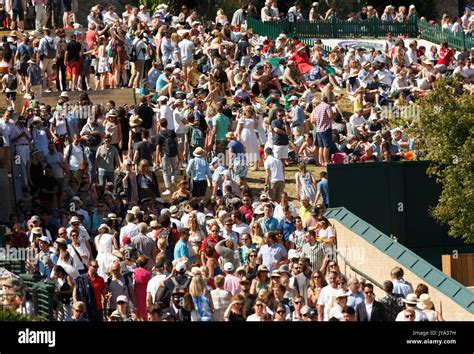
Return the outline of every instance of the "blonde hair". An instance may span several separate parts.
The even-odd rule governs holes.
[[[206,291],[206,284],[203,279],[202,275],[194,275],[191,281],[189,289],[189,292],[193,298],[197,298],[204,294]]]
[[[224,276],[219,274],[220,275],[215,276],[214,280],[216,287],[222,289],[224,286],[225,278]]]

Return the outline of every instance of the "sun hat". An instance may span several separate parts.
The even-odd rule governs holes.
[[[408,294],[405,299],[402,299],[403,302],[407,304],[413,305],[417,305],[417,300],[418,300],[416,295],[412,293],[410,294]]]
[[[40,227],[35,227],[32,229],[32,233],[37,235],[41,235],[42,233],[42,228]]]
[[[260,265],[257,270],[256,274],[258,277],[259,273],[263,272],[267,272],[268,273],[269,271],[266,265]]]
[[[171,216],[174,216],[178,214],[179,212],[179,208],[175,205],[174,205],[169,208],[169,209]]]
[[[296,96],[291,96],[289,99],[289,101],[296,101],[294,100],[298,101],[300,99]]]
[[[60,97],[65,98],[69,98],[69,96],[68,92],[64,91],[62,91],[60,95]]]
[[[219,158],[217,156],[215,157],[211,160],[211,165],[213,165],[218,162],[219,162]]]
[[[32,121],[32,123],[35,123],[42,122],[42,120],[39,116],[35,116]]]
[[[98,228],[97,230],[100,231],[100,230],[105,228],[107,231],[108,232],[110,232],[110,227],[106,224],[101,224]]]
[[[56,243],[61,244],[67,244],[67,243],[66,239],[62,238],[57,238],[55,241]]]
[[[142,122],[142,119],[137,115],[133,115],[130,119],[129,123],[130,127],[133,127],[140,126]]]
[[[198,147],[194,150],[193,155],[196,157],[201,157],[205,152],[205,151],[202,147]]]
[[[342,289],[338,289],[336,292],[334,297],[337,299],[338,298],[344,297],[348,297],[348,294]]]
[[[271,274],[271,277],[281,277],[281,275],[279,271],[277,270],[273,270]]]
[[[259,215],[264,214],[263,206],[262,205],[258,205],[254,210],[254,215]]]
[[[429,294],[427,294],[423,293],[425,294],[421,294],[418,301],[417,306],[420,310],[431,309],[433,308],[433,303],[430,298]]]
[[[106,115],[106,117],[117,117],[118,115],[117,111],[115,109],[111,109]]]

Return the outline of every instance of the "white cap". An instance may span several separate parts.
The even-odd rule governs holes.
[[[224,265],[224,271],[228,272],[232,272],[234,269],[234,265],[230,262],[226,262]]]
[[[42,120],[39,116],[35,116],[32,121],[32,123],[42,122]]]
[[[289,99],[289,101],[293,101],[294,100],[298,101],[300,99],[296,96],[291,96]]]
[[[159,96],[158,101],[167,101],[168,99],[168,97],[166,96]]]
[[[176,271],[178,272],[182,272],[186,271],[186,263],[182,262],[178,262],[176,265]]]
[[[218,157],[214,157],[211,161],[211,165],[215,164],[215,163],[219,162],[219,158]]]

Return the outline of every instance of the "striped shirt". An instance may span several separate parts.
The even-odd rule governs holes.
[[[324,249],[324,245],[321,243],[316,242],[312,247],[308,242],[303,245],[301,257],[305,257],[309,259],[311,264],[311,268],[313,272],[320,269],[323,263],[325,255]]]

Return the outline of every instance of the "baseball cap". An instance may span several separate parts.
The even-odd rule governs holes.
[[[226,262],[224,265],[224,271],[228,272],[232,272],[234,269],[234,265],[230,262]]]
[[[185,272],[186,270],[186,264],[183,262],[178,262],[176,265],[176,271],[179,272]]]

